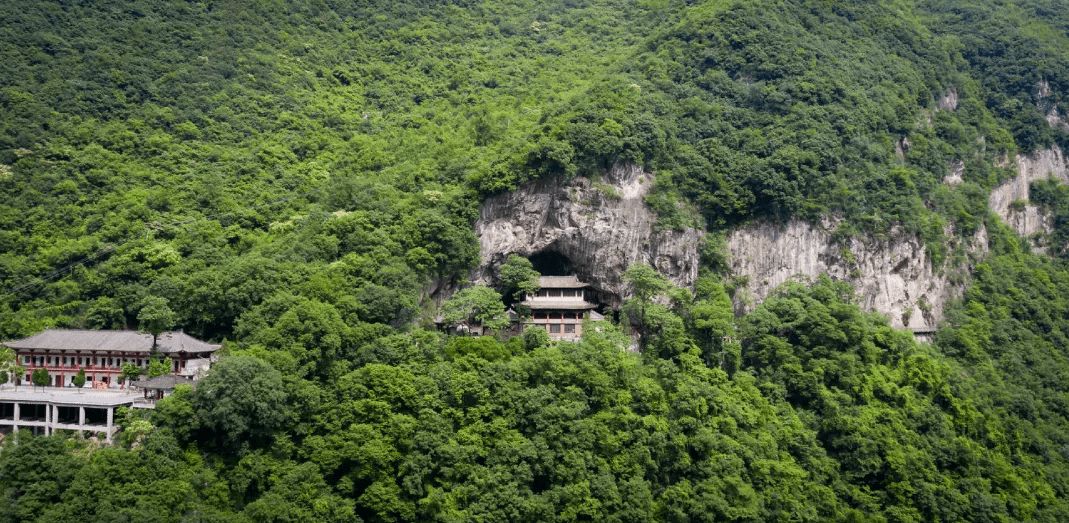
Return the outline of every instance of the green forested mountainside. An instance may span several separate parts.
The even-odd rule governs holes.
[[[49,327],[138,328],[149,310],[170,309],[178,327],[206,339],[225,340],[228,354],[195,389],[180,389],[144,419],[127,413],[115,448],[74,437],[25,438],[0,448],[0,520],[440,521],[1069,521],[1069,271],[1063,246],[1069,238],[1069,193],[1053,181],[1033,184],[1033,200],[1053,215],[1050,256],[1036,254],[986,210],[989,189],[1012,174],[1000,160],[1069,141],[1042,113],[1069,114],[1069,5],[1062,1],[965,2],[729,1],[284,2],[166,2],[7,2],[0,7],[0,336],[9,340]],[[642,354],[627,352],[631,338],[607,322],[575,344],[530,335],[507,340],[446,337],[432,329],[436,308],[426,294],[431,281],[462,281],[479,258],[471,226],[483,198],[539,176],[589,176],[620,162],[640,163],[659,176],[648,201],[667,228],[702,223],[714,233],[753,219],[843,215],[840,235],[883,234],[896,225],[922,236],[937,262],[948,255],[944,233],[969,234],[985,224],[991,253],[969,269],[973,282],[931,344],[919,344],[853,303],[850,287],[828,281],[785,285],[752,313],[736,320],[718,263],[708,263],[694,291],[675,289],[641,266],[627,274],[639,293],[622,308],[642,342]],[[963,184],[940,184],[955,159],[966,164]],[[955,110],[939,110],[937,101],[950,90],[959,97]],[[1051,94],[1037,100],[1040,81]]]

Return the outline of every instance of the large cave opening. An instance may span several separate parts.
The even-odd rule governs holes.
[[[542,276],[568,276],[573,274],[573,267],[571,262],[566,256],[555,251],[548,250],[535,253],[528,258],[532,264],[534,269],[539,272]]]
[[[584,293],[585,300],[595,304],[598,311],[607,314],[614,314],[613,310],[619,303],[619,297],[613,293],[604,291],[600,287],[600,275],[591,273],[588,265],[581,263],[575,264],[565,255],[555,250],[547,249],[528,256],[528,260],[532,263],[533,268],[543,276],[576,276],[581,282],[589,285]]]

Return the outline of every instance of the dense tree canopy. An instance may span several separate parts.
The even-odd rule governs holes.
[[[1054,225],[1051,234],[1020,239],[987,210],[988,192],[1012,174],[1011,156],[1069,143],[1069,6],[1062,0],[963,1],[645,0],[191,3],[172,0],[86,3],[34,0],[0,5],[0,337],[12,340],[51,327],[183,331],[225,344],[225,354],[195,388],[181,386],[150,411],[123,412],[114,446],[79,434],[5,436],[0,447],[0,521],[878,521],[1069,521],[1069,191],[1054,180],[1033,183],[1031,201]],[[627,162],[657,174],[646,203],[658,213],[658,229],[704,226],[712,237],[749,220],[842,218],[834,238],[902,230],[920,236],[938,268],[947,259],[970,280],[931,343],[919,343],[856,305],[850,286],[824,279],[786,283],[748,315],[737,317],[726,255],[707,241],[694,289],[676,289],[650,265],[636,264],[625,275],[631,290],[607,322],[588,322],[578,342],[553,341],[537,328],[514,338],[445,336],[434,321],[503,327],[505,307],[538,287],[531,262],[510,256],[497,275],[497,290],[467,282],[481,251],[471,228],[484,198],[538,177],[593,177]],[[947,235],[970,236],[983,227],[989,239],[984,258],[953,250]],[[941,183],[958,161],[964,168],[961,184]],[[171,371],[166,360],[151,362],[149,377]],[[8,353],[0,367],[24,376]]]

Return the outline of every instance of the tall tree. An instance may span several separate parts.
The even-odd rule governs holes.
[[[9,371],[13,373],[13,369],[17,361],[17,357],[12,349],[4,346],[0,346],[0,374],[3,374],[0,377],[0,384],[6,384],[9,380]],[[13,380],[15,376],[10,376]]]
[[[632,298],[624,303],[622,309],[632,327],[637,329],[642,336],[646,337],[651,306],[655,304],[653,300],[656,296],[661,295],[668,291],[672,286],[670,282],[649,265],[644,263],[637,263],[629,267],[622,275],[624,281],[631,286]]]
[[[148,296],[142,301],[140,310],[137,317],[139,322],[139,327],[141,331],[153,334],[153,351],[157,350],[159,335],[171,329],[177,321],[177,314],[170,308],[168,299],[156,296]]]
[[[192,400],[201,428],[207,431],[204,435],[228,451],[242,452],[267,443],[290,415],[287,394],[282,388],[283,378],[277,370],[261,360],[248,356],[228,356],[214,364],[211,371],[193,391]]]
[[[46,368],[41,367],[35,370],[32,374],[32,381],[35,386],[48,386],[50,383],[50,376]]]
[[[516,301],[522,300],[525,295],[535,293],[540,289],[539,282],[540,273],[534,269],[532,264],[527,258],[514,254],[509,254],[507,261],[499,268],[499,278],[503,295],[507,296]]]
[[[442,317],[446,324],[451,326],[463,323],[482,325],[484,328],[494,330],[501,329],[507,326],[509,321],[500,294],[489,287],[479,286],[472,286],[457,293],[442,306]]]
[[[708,366],[717,366],[731,373],[738,369],[741,347],[735,337],[734,314],[732,302],[721,283],[711,276],[703,276],[696,281],[695,301],[689,310],[688,323],[694,338],[701,349],[703,359]]]
[[[139,366],[133,363],[124,363],[121,368],[122,372],[120,377],[124,380],[127,393],[129,393],[131,381],[141,376],[145,371]]]
[[[173,361],[169,357],[162,360],[152,359],[150,361],[148,372],[148,377],[152,378],[164,375],[170,373],[173,366]]]
[[[80,392],[84,385],[86,381],[85,371],[84,368],[81,368],[78,373],[73,379],[73,384],[78,388]]]
[[[18,365],[14,365],[11,369],[14,387],[17,392],[17,388],[21,381],[25,373],[25,368]]]

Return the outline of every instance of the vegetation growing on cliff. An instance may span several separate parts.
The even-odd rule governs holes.
[[[1065,354],[1069,296],[1065,188],[1044,182],[1033,187],[1033,201],[1054,217],[1048,257],[1038,256],[987,212],[987,192],[1012,173],[998,166],[1006,156],[1069,142],[1044,116],[1069,113],[1069,7],[1056,0],[907,2],[513,1],[499,2],[240,3],[27,1],[0,5],[0,336],[8,340],[51,326],[151,329],[157,319],[204,338],[227,341],[229,354],[196,389],[180,388],[147,417],[121,416],[124,434],[112,449],[75,437],[25,438],[0,448],[0,521],[112,520],[313,521],[507,520],[950,521],[1069,521],[1069,363]],[[931,345],[918,344],[851,302],[850,288],[827,280],[784,286],[753,313],[736,321],[716,253],[710,255],[694,292],[672,288],[645,267],[628,271],[642,292],[623,306],[628,325],[641,334],[642,354],[627,352],[632,338],[605,322],[574,344],[540,338],[449,338],[433,331],[432,285],[461,282],[479,257],[471,226],[483,197],[537,177],[591,175],[618,162],[636,162],[659,174],[648,202],[671,228],[693,223],[693,206],[712,230],[760,218],[844,216],[843,234],[882,234],[896,225],[921,235],[940,260],[945,226],[966,235],[985,224],[991,239],[991,257],[971,269],[975,281]],[[497,295],[485,294],[458,315],[500,310]],[[502,291],[513,296],[531,284],[518,259],[516,276]],[[966,165],[961,185],[940,183],[958,159]]]

